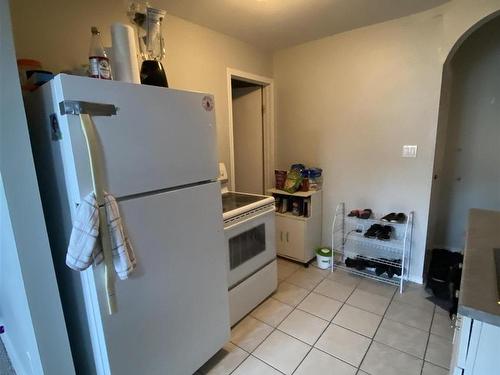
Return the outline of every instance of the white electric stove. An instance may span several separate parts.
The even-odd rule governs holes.
[[[224,231],[228,246],[227,266],[230,313],[231,326],[235,324],[272,293],[277,289],[277,271],[275,237],[275,206],[273,197],[228,191],[227,186],[227,175],[225,167],[221,162],[219,179],[221,183],[223,209]]]

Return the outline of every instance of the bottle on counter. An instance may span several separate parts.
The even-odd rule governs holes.
[[[92,34],[91,39],[89,53],[89,76],[94,78],[111,80],[112,78],[110,63],[103,46],[99,31],[94,25],[91,29]]]

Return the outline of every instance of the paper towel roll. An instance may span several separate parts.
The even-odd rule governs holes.
[[[112,67],[112,72],[114,80],[123,81],[133,83],[140,83],[140,79],[137,55],[134,29],[128,25],[119,23],[115,23],[111,26],[112,50],[113,51],[111,59]]]

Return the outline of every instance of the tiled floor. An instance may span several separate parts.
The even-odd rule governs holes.
[[[309,375],[322,374],[349,375],[447,375],[451,354],[452,331],[447,313],[426,299],[427,294],[420,285],[410,285],[401,296],[394,287],[354,276],[342,271],[321,270],[313,266],[307,268],[279,258],[278,265],[279,289],[232,329],[231,342],[199,370],[196,374],[233,374],[246,375],[291,374]]]

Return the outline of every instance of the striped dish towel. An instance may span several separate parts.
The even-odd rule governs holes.
[[[70,240],[67,251],[66,260],[67,266],[78,271],[83,271],[93,264],[100,264],[104,259],[101,242],[99,238],[99,218],[98,207],[94,193],[92,192],[84,198],[77,210],[76,218],[73,224]],[[136,264],[136,258],[129,240],[125,233],[117,202],[112,195],[105,193],[105,204],[112,250],[114,268],[119,278],[123,280],[128,278],[135,268]]]

